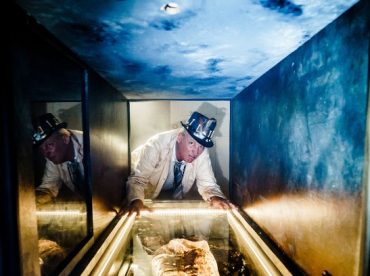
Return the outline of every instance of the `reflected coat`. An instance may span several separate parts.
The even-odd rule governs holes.
[[[46,158],[46,163],[42,180],[42,184],[37,187],[35,191],[41,191],[46,192],[53,196],[53,197],[57,197],[59,191],[64,183],[68,188],[74,192],[77,192],[76,188],[71,178],[70,174],[68,170],[68,161],[60,164],[54,164],[53,162]],[[72,134],[71,136],[73,144],[76,161],[80,164],[80,170],[83,176],[84,171],[83,166],[83,132],[75,130],[69,130]]]

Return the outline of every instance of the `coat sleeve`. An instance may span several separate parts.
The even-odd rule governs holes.
[[[205,150],[202,155],[198,157],[199,159],[196,166],[196,184],[199,192],[202,197],[205,201],[209,201],[212,196],[217,196],[225,199],[225,195],[222,192],[219,185],[217,184],[212,168],[211,161],[209,155],[208,150]]]
[[[53,197],[57,197],[60,188],[62,184],[62,181],[60,176],[59,171],[55,164],[54,164],[49,160],[47,160],[42,181],[42,184],[37,187],[35,191],[41,191],[46,192],[53,196]]]
[[[160,155],[160,146],[153,140],[148,142],[144,145],[133,151],[131,155],[131,161],[132,165],[131,169],[131,173],[126,183],[127,201],[128,204],[137,199],[144,200],[145,194],[145,190],[148,186],[149,180],[155,168],[158,163]]]

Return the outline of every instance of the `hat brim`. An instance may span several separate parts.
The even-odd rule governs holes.
[[[48,138],[56,131],[60,129],[65,128],[67,127],[67,123],[65,122],[63,122],[57,125],[47,133],[45,137],[41,140],[38,141],[34,143],[34,146],[37,147],[39,146]]]
[[[189,126],[185,124],[182,122],[180,122],[181,124],[191,136],[194,139],[200,144],[205,147],[209,148],[213,147],[214,144],[211,140],[208,142],[199,138],[193,134],[194,133],[189,130]]]

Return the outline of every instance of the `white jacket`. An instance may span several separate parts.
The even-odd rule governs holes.
[[[144,200],[144,198],[154,199],[159,195],[164,184],[167,178],[170,167],[173,150],[176,144],[176,139],[180,130],[178,129],[157,134],[149,139],[146,143],[133,151],[131,157],[132,170],[127,182],[127,201],[129,203],[136,199]],[[216,182],[209,157],[208,149],[206,147],[201,155],[196,158],[192,163],[187,163],[185,172],[182,181],[184,195],[190,190],[195,182],[199,192],[203,199],[207,201],[213,196],[225,197]]]
[[[37,187],[35,191],[45,191],[52,195],[52,196],[56,198],[63,183],[71,190],[77,193],[76,188],[71,179],[68,169],[68,161],[60,164],[54,164],[53,162],[46,158],[46,163],[42,180],[42,184]],[[84,174],[83,159],[83,132],[75,130],[69,130],[72,134],[71,138],[73,143],[74,151],[76,160],[79,164],[82,175]]]

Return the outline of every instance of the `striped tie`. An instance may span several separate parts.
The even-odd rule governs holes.
[[[84,178],[81,172],[80,164],[76,161],[72,161],[67,164],[68,169],[71,180],[75,187],[77,192],[84,198],[85,198],[86,194],[85,184],[84,182]]]
[[[183,197],[183,191],[182,180],[184,171],[181,170],[182,163],[181,162],[175,161],[174,170],[174,177],[173,194],[173,198],[176,199],[182,199]]]

